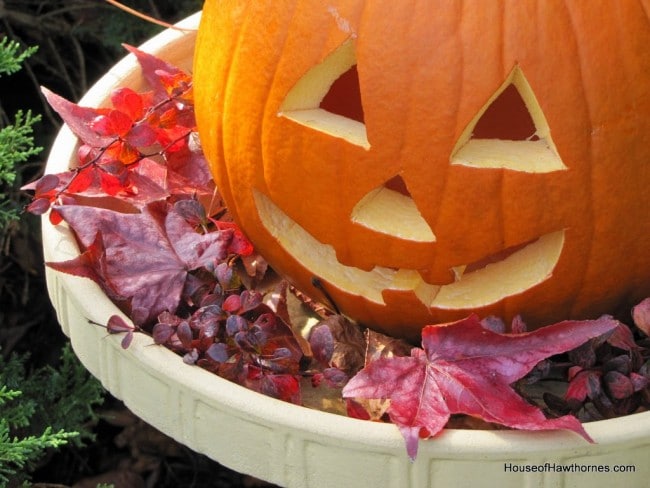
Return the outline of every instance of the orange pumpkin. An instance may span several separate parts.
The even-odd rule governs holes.
[[[612,312],[650,294],[650,23],[642,2],[630,0],[595,2],[538,0],[465,2],[338,0],[319,2],[292,0],[206,1],[195,54],[194,80],[197,121],[203,147],[219,188],[233,216],[263,256],[302,291],[329,304],[330,298],[343,313],[379,331],[415,339],[424,324],[458,319],[474,312],[499,315],[508,320],[518,313],[533,327],[568,318],[586,318]],[[312,284],[317,276],[326,294]]]

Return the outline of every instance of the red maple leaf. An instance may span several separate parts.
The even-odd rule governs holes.
[[[62,263],[47,263],[51,268],[82,276],[96,278],[88,272],[89,266],[100,271],[102,287],[125,299],[130,300],[133,318],[139,325],[154,318],[163,311],[174,311],[178,306],[189,271],[205,266],[213,265],[225,258],[233,232],[228,230],[199,234],[176,211],[167,213],[165,204],[153,204],[144,208],[142,213],[126,214],[99,208],[73,205],[56,207],[57,211],[72,228],[86,251],[74,260]],[[96,252],[100,241],[102,253]]]
[[[499,334],[484,328],[477,316],[473,315],[455,323],[428,326],[423,330],[422,339],[423,349],[413,348],[410,357],[382,358],[370,363],[344,386],[343,396],[350,398],[390,399],[389,417],[397,425],[406,441],[407,453],[412,459],[416,457],[419,437],[435,436],[443,429],[452,414],[466,414],[516,429],[533,430],[569,429],[592,441],[577,419],[569,415],[548,420],[541,410],[520,397],[510,385],[527,374],[534,366],[547,357],[573,349],[591,338],[610,332],[617,326],[618,322],[608,317],[590,321],[566,321],[527,333],[515,334]]]

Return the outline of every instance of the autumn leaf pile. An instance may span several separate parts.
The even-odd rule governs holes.
[[[634,314],[635,330],[607,316],[593,321],[566,321],[528,333],[521,319],[512,324],[512,334],[497,319],[472,316],[458,322],[427,326],[422,333],[422,348],[371,332],[311,302],[275,276],[229,216],[212,181],[196,132],[192,99],[192,77],[187,73],[133,47],[127,47],[137,58],[151,90],[140,94],[126,87],[114,90],[111,108],[91,108],[78,106],[44,89],[46,98],[80,140],[77,165],[65,173],[46,175],[25,188],[35,193],[27,210],[37,215],[46,214],[55,226],[65,221],[73,230],[83,252],[71,261],[47,264],[56,270],[93,279],[131,319],[129,323],[114,315],[105,325],[109,333],[124,334],[122,345],[128,347],[134,333],[150,333],[154,341],[178,353],[186,361],[266,395],[300,404],[304,387],[339,389],[348,415],[369,420],[394,422],[403,434],[409,456],[415,458],[419,439],[438,435],[452,416],[462,414],[511,428],[532,430],[569,429],[591,441],[576,415],[585,420],[632,413],[650,407],[650,300],[637,305]],[[293,323],[287,305],[289,295],[301,298],[319,320],[305,338]],[[557,378],[558,372],[567,386],[562,393],[545,393],[543,404],[533,404],[524,387]]]

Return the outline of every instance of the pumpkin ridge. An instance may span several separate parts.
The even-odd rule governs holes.
[[[592,224],[588,226],[590,234],[587,239],[588,245],[588,249],[582,249],[581,258],[587,263],[582,266],[582,270],[579,274],[578,284],[575,288],[569,299],[572,304],[569,309],[568,314],[569,317],[575,317],[579,315],[579,309],[582,305],[583,301],[582,296],[588,292],[588,287],[585,286],[589,275],[591,259],[593,253],[594,239],[593,240],[595,230]],[[585,88],[586,81],[584,74],[584,69],[582,65],[584,58],[580,48],[581,44],[576,31],[576,24],[575,17],[572,13],[568,1],[564,0],[564,8],[569,19],[571,26],[570,32],[573,34],[573,44],[577,53],[578,62],[577,71],[579,75],[582,99],[589,123],[593,127],[593,117],[592,112]],[[588,193],[590,197],[593,195],[594,166],[588,165],[587,170],[588,174],[584,181],[589,184],[589,189]],[[592,160],[593,155],[592,138],[586,138],[586,150],[589,160]],[[589,215],[585,217],[588,222],[594,222],[594,212],[592,198],[589,199]]]

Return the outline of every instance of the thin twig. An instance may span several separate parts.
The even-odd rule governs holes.
[[[154,24],[159,25],[164,27],[181,31],[186,32],[192,31],[196,29],[187,29],[181,28],[155,18],[124,5],[116,0],[104,0],[108,3],[130,14]]]

